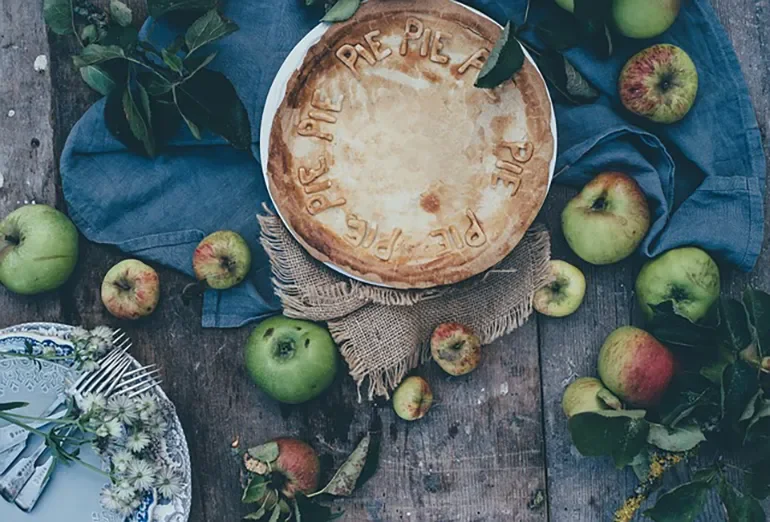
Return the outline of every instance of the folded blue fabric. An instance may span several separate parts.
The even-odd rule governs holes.
[[[108,133],[103,118],[103,100],[95,104],[74,127],[60,160],[63,188],[72,218],[88,240],[115,245],[130,255],[155,261],[192,275],[191,257],[196,244],[207,234],[220,229],[235,229],[249,241],[255,256],[251,275],[242,285],[224,292],[206,291],[202,318],[204,327],[235,327],[278,311],[281,307],[271,288],[269,263],[258,242],[256,214],[268,199],[260,168],[258,139],[264,101],[274,76],[291,49],[317,22],[317,14],[306,11],[298,0],[250,0],[225,3],[224,13],[239,24],[241,30],[214,45],[219,54],[212,67],[228,75],[249,111],[254,141],[251,152],[233,150],[219,136],[207,135],[198,142],[183,128],[165,153],[153,161],[130,153]],[[567,105],[554,93],[559,139],[556,182],[579,186],[599,171],[615,169],[633,174],[648,196],[655,221],[639,252],[650,257],[677,246],[698,245],[742,270],[750,270],[758,258],[763,235],[763,198],[765,167],[759,129],[737,59],[724,31],[706,0],[687,1],[675,25],[656,41],[669,42],[686,49],[700,72],[700,87],[695,106],[682,122],[666,126],[641,121],[623,110],[616,92],[616,80],[623,63],[634,53],[653,42],[617,38],[615,55],[604,62],[583,49],[569,50],[568,58],[603,94],[597,103],[583,106]],[[526,0],[473,0],[466,2],[502,23],[509,19],[520,22]],[[165,42],[173,30],[162,26],[153,31],[153,41]],[[547,16],[550,7],[534,6],[534,16]]]

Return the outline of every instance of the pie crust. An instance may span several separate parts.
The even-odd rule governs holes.
[[[276,209],[295,237],[312,256],[350,275],[370,283],[399,288],[426,288],[458,282],[498,264],[519,242],[540,209],[548,190],[554,147],[551,103],[542,77],[528,58],[513,80],[491,91],[474,87],[475,78],[502,30],[496,23],[449,0],[371,0],[363,4],[351,20],[331,26],[308,52],[289,82],[271,126],[266,180]]]

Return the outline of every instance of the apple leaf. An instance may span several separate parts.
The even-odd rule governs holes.
[[[720,497],[727,513],[727,517],[730,522],[766,522],[766,518],[764,510],[758,501],[750,496],[742,494],[733,486],[723,479],[720,483],[718,489]]]
[[[73,11],[72,0],[44,0],[43,5],[43,15],[45,22],[54,33],[60,35],[70,35],[75,34],[75,28],[73,16]]]
[[[642,482],[648,479],[651,464],[650,455],[647,450],[642,450],[639,454],[638,453],[629,464],[636,476],[639,482]]]
[[[669,428],[660,424],[650,423],[650,428],[647,438],[647,442],[663,450],[671,452],[683,452],[691,450],[706,440],[702,430],[696,425],[690,425],[680,428]]]
[[[617,467],[621,468],[631,463],[638,454],[644,449],[650,429],[650,425],[644,418],[646,412],[642,410],[628,410],[618,411],[608,410],[600,412],[588,412],[575,415],[569,421],[569,428],[573,443],[581,454],[587,456],[612,456]]]
[[[335,496],[349,496],[353,491],[366,462],[371,440],[371,436],[368,432],[360,442],[345,462],[338,470],[329,482],[318,494],[327,494]]]
[[[29,404],[26,402],[16,402],[10,402],[0,403],[0,412],[4,411],[8,411],[25,407]]]
[[[187,30],[185,34],[185,41],[188,51],[188,55],[193,53],[201,47],[226,36],[238,30],[238,25],[235,23],[222,17],[216,9],[212,9],[193,23]]]
[[[280,504],[277,503],[273,509],[273,510],[268,522],[278,522],[281,515],[281,508]]]
[[[722,388],[722,420],[723,426],[732,426],[737,424],[750,401],[754,399],[759,389],[759,370],[745,361],[739,359],[727,366],[723,372],[721,390]]]
[[[661,424],[672,428],[691,417],[704,417],[709,418],[721,412],[719,388],[713,385],[721,383],[721,372],[717,379],[717,383],[711,382],[699,374],[692,372],[683,372],[674,378],[668,389],[657,410]]]
[[[252,475],[249,479],[248,483],[243,492],[242,499],[242,503],[256,503],[264,498],[268,485],[264,477],[260,475]]]
[[[569,102],[576,105],[594,102],[599,97],[599,93],[579,72],[560,52],[552,49],[546,49],[535,59],[541,72],[549,83],[555,89]]]
[[[645,511],[644,515],[658,522],[693,522],[702,511],[708,493],[712,487],[709,481],[693,481],[679,486],[669,491],[658,498],[654,507]]]
[[[80,55],[74,56],[73,59],[75,66],[79,68],[104,62],[110,60],[120,58],[125,58],[125,53],[122,47],[115,45],[110,45],[90,44],[83,49]]]
[[[354,15],[360,6],[362,0],[338,0],[325,15],[320,21],[331,23],[346,21]]]
[[[123,93],[122,101],[123,109],[130,130],[134,137],[142,143],[146,154],[150,157],[154,157],[156,152],[155,144],[151,124],[151,111],[149,97],[148,93],[142,85],[138,83],[138,103],[135,98],[134,94],[130,88],[126,88]]]
[[[251,143],[251,129],[248,113],[231,82],[221,73],[206,69],[202,69],[193,76],[188,78],[175,88],[179,110],[186,118],[200,128],[206,128],[221,136],[238,149],[248,149]],[[216,92],[216,97],[210,94]]]
[[[746,348],[753,340],[748,319],[748,313],[743,303],[735,299],[721,298],[719,304],[719,332],[723,342],[734,352],[738,352]]]
[[[765,399],[756,401],[756,405],[750,417],[749,416],[750,421],[746,429],[746,435],[747,437],[751,436],[753,431],[760,428],[770,426],[770,425],[767,421],[770,417],[770,401]],[[747,412],[744,412],[744,416],[741,417],[741,420],[745,420],[744,418]]]
[[[90,65],[80,69],[81,76],[85,83],[94,90],[103,95],[109,94],[116,85],[115,81],[109,73],[104,69],[95,65]]]
[[[525,59],[524,51],[518,41],[512,33],[512,22],[509,21],[505,26],[500,36],[494,46],[488,58],[478,75],[475,83],[475,87],[488,89],[492,89],[511,79],[523,66]]]
[[[757,411],[761,406],[763,402],[762,399],[764,393],[761,387],[752,398],[747,405],[744,411],[739,418],[739,422],[741,422],[752,419]]]
[[[653,316],[646,327],[652,335],[664,344],[701,349],[714,346],[715,328],[695,323],[677,313],[673,301],[668,300],[657,304],[649,304],[653,312]]]
[[[274,462],[279,456],[279,445],[275,442],[270,442],[248,449],[247,452],[251,457],[262,462],[269,463]]]

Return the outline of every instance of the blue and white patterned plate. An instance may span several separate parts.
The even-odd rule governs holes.
[[[58,467],[37,506],[28,514],[21,511],[13,505],[0,501],[0,521],[10,522],[186,522],[189,517],[191,504],[191,470],[187,443],[173,404],[161,389],[157,388],[158,399],[169,426],[159,456],[182,475],[184,485],[182,493],[172,500],[159,499],[153,494],[148,494],[134,514],[123,521],[117,514],[104,510],[99,503],[100,492],[105,483],[103,477],[76,465]],[[38,415],[63,388],[65,378],[73,375],[72,361],[65,359],[59,364],[20,358],[0,358],[0,402],[15,401],[30,402],[23,414]],[[0,330],[0,352],[24,352],[29,345],[37,354],[45,347],[54,347],[58,356],[66,357],[72,353],[73,347],[67,340],[74,327],[53,323],[29,323]],[[99,466],[99,457],[84,448],[81,458]]]

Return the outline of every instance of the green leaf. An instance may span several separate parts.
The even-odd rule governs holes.
[[[670,428],[657,424],[651,423],[647,440],[651,444],[663,450],[673,452],[683,452],[693,449],[706,439],[700,428],[696,425],[692,425],[679,428]]]
[[[106,125],[111,134],[133,152],[139,154],[146,154],[144,143],[136,138],[131,130],[125,113],[123,109],[123,98],[126,88],[126,81],[118,83],[117,87],[111,91],[106,100],[104,108],[104,117]],[[150,101],[151,109],[151,127],[153,131],[156,148],[158,152],[178,130],[181,118],[169,95],[151,97]],[[146,86],[146,77],[139,74],[138,81]]]
[[[70,35],[75,34],[75,29],[73,17],[73,11],[72,0],[44,0],[43,5],[43,14],[45,22],[53,32],[59,35]]]
[[[193,76],[202,69],[206,67],[210,63],[214,60],[218,53],[215,52],[203,58],[196,56],[189,56],[185,58],[184,63],[185,67],[190,71],[187,76],[188,79]]]
[[[245,520],[258,520],[262,519],[265,515],[265,512],[263,508],[259,508],[261,509],[256,512],[250,513],[245,516],[244,517]]]
[[[193,23],[188,29],[185,34],[185,40],[188,50],[188,54],[191,54],[201,47],[234,32],[238,30],[238,25],[231,21],[224,18],[215,9],[208,12]]]
[[[724,361],[720,361],[718,362],[704,366],[700,370],[700,375],[707,379],[714,384],[721,385],[722,380],[722,376],[727,366],[728,366],[732,363]]]
[[[345,462],[338,470],[327,485],[321,491],[321,493],[336,496],[348,496],[352,494],[367,458],[371,437],[368,433],[366,434]]]
[[[250,478],[247,485],[244,489],[241,502],[245,503],[256,503],[264,499],[267,488],[267,484],[264,477],[256,475]]]
[[[693,522],[702,511],[708,493],[712,486],[708,482],[696,481],[683,484],[669,491],[658,498],[654,507],[645,511],[644,515],[658,522]]]
[[[80,36],[81,41],[86,45],[91,43],[95,43],[99,38],[99,34],[97,29],[95,25],[89,24],[84,27],[81,31]]]
[[[96,91],[103,95],[107,95],[115,88],[116,84],[115,80],[101,67],[94,65],[91,65],[80,68],[80,75],[87,85]]]
[[[716,331],[712,327],[694,323],[676,311],[673,301],[669,300],[656,304],[649,304],[653,312],[653,316],[646,327],[653,336],[665,344],[702,349],[713,345]]]
[[[119,0],[111,0],[109,5],[110,15],[112,20],[119,25],[125,27],[131,25],[133,19],[132,10],[124,3]]]
[[[276,504],[272,512],[269,522],[278,522],[279,518],[281,514],[281,508],[279,504]]]
[[[760,356],[768,355],[770,351],[770,294],[749,288],[744,292],[743,299],[751,326],[753,327],[752,336],[758,347]]]
[[[273,462],[279,457],[279,445],[275,442],[270,442],[248,449],[247,452],[251,457],[262,462],[269,463]]]
[[[157,18],[174,11],[195,11],[197,12],[208,11],[215,8],[218,4],[218,0],[148,0],[148,9],[151,16]]]
[[[738,352],[746,348],[753,340],[752,334],[748,320],[747,310],[741,302],[735,299],[721,298],[719,302],[719,315],[720,319],[719,330],[722,339],[733,352]]]
[[[758,369],[740,359],[725,368],[722,378],[722,417],[724,425],[731,426],[736,424],[748,405],[759,389],[759,374]]]
[[[525,56],[522,48],[517,39],[512,34],[510,20],[505,26],[482,69],[479,73],[475,83],[475,87],[490,89],[494,88],[511,79],[522,67],[525,60]]]
[[[23,402],[15,401],[17,402],[12,402],[0,403],[0,412],[4,411],[8,411],[21,408],[28,406],[28,402]]]
[[[206,128],[223,137],[238,149],[247,149],[251,144],[251,128],[247,111],[231,83],[223,74],[206,69],[201,70],[175,88],[179,110],[186,118],[200,128]],[[216,92],[216,97],[210,94]]]
[[[756,394],[752,398],[747,405],[746,408],[739,419],[739,423],[753,418],[758,408],[761,407],[762,403],[763,390],[759,389]]]
[[[569,427],[573,443],[581,454],[588,456],[600,456],[611,455],[618,469],[632,462],[645,446],[650,427],[649,423],[644,420],[645,411],[641,410],[615,411],[609,410],[601,412],[589,412],[576,415],[569,420]]]
[[[748,425],[746,431],[748,437],[753,430],[758,424],[761,420],[770,417],[770,400],[762,400],[758,401],[757,405],[750,418],[751,419]],[[742,416],[741,420],[744,420]]]
[[[657,410],[660,418],[660,423],[666,426],[675,427],[686,419],[693,416],[698,417],[702,416],[710,417],[721,412],[721,401],[719,388],[699,374],[691,372],[683,372],[675,376]],[[717,379],[717,384],[721,382],[721,373]]]
[[[735,487],[723,480],[719,486],[719,494],[726,510],[729,522],[766,522],[765,512],[759,502],[755,499],[747,495],[740,493]]]
[[[650,465],[651,462],[649,452],[644,450],[637,454],[629,465],[634,472],[639,482],[646,481],[649,475]]]
[[[156,75],[148,73],[148,75],[144,78],[142,83],[144,84],[148,92],[152,96],[159,96],[172,91],[173,84],[170,80],[161,78]]]
[[[76,67],[80,68],[85,66],[98,64],[110,60],[118,58],[125,58],[125,54],[124,49],[116,45],[109,45],[91,44],[84,48],[80,55],[72,57]]]
[[[562,54],[552,49],[546,49],[535,59],[543,75],[553,88],[557,90],[567,101],[575,105],[591,103],[599,97],[599,93]]]
[[[178,35],[170,45],[166,49],[169,53],[175,55],[179,53],[179,52],[185,44],[185,40],[184,35]]]
[[[164,63],[173,71],[181,75],[183,72],[183,63],[182,58],[174,54],[170,54],[166,49],[162,49],[161,53]]]
[[[770,494],[770,460],[761,460],[751,466],[748,471],[744,473],[744,484],[749,493],[755,498],[762,500],[767,499]]]
[[[325,15],[320,21],[331,23],[346,21],[354,15],[360,6],[362,0],[338,0],[330,10]]]
[[[116,25],[110,25],[106,34],[98,41],[103,45],[114,45],[119,47],[128,53],[132,52],[138,41],[138,31],[135,27],[131,25],[124,27]]]
[[[138,84],[139,102],[135,100],[133,93],[129,87],[124,91],[123,98],[123,109],[131,131],[135,138],[142,142],[146,154],[151,157],[155,157],[155,145],[152,133],[151,122],[151,112],[148,93],[141,84]]]

